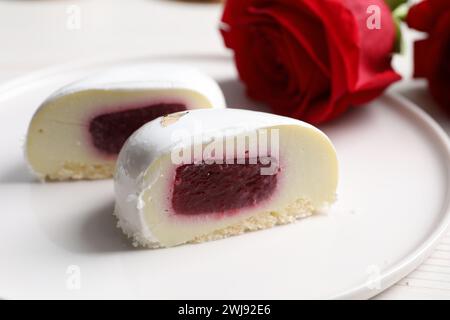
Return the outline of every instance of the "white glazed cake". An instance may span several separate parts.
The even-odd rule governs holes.
[[[215,239],[292,222],[299,218],[305,217],[334,201],[338,178],[338,165],[335,149],[326,135],[314,127],[298,120],[266,113],[235,109],[204,109],[177,113],[156,119],[143,126],[130,137],[119,154],[115,179],[115,214],[118,219],[118,226],[132,239],[134,244],[152,248],[173,246],[190,242],[198,242]]]
[[[32,169],[40,178],[52,180],[108,178],[112,176],[118,154],[123,144],[132,133],[144,124],[160,116],[174,112],[196,108],[225,108],[225,100],[219,87],[213,79],[188,66],[163,64],[138,64],[112,68],[62,88],[49,97],[39,108],[32,118],[27,135],[26,148],[26,157]]]

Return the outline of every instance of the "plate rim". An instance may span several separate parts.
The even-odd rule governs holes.
[[[381,293],[415,270],[423,261],[429,257],[450,226],[450,138],[441,126],[426,112],[413,102],[400,94],[389,91],[377,98],[392,101],[398,110],[406,112],[414,122],[418,123],[430,134],[434,136],[434,142],[448,159],[447,168],[447,187],[446,196],[441,211],[442,218],[438,225],[418,247],[410,253],[406,254],[402,259],[381,273],[378,279],[382,285],[378,288],[371,289],[364,283],[327,298],[332,299],[369,299]],[[125,57],[111,57],[104,59],[95,58],[86,60],[79,60],[72,62],[43,68],[29,72],[24,75],[15,77],[0,83],[0,102],[7,100],[16,95],[25,86],[33,85],[37,81],[57,75],[65,71],[73,71],[93,67],[107,67],[114,64],[127,63],[134,63],[163,57],[164,59],[185,58],[211,55],[223,58],[230,58],[228,54],[188,53],[189,54],[166,55],[136,55]],[[8,295],[0,295],[4,298]]]
[[[446,167],[447,181],[447,187],[445,199],[441,209],[441,213],[442,217],[438,225],[418,247],[392,266],[383,272],[377,280],[383,285],[380,288],[370,289],[365,283],[340,293],[329,298],[338,300],[345,299],[368,299],[376,296],[389,288],[412,272],[429,257],[450,226],[450,138],[444,130],[433,118],[417,105],[411,101],[397,93],[387,92],[377,99],[385,99],[393,101],[399,109],[406,112],[412,117],[415,122],[420,122],[425,129],[428,129],[428,133],[435,136],[434,144],[440,145],[440,149],[444,156],[449,160]]]

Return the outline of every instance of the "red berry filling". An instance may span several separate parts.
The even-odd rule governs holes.
[[[100,151],[110,155],[117,155],[125,142],[132,133],[146,123],[161,116],[180,111],[186,110],[186,106],[182,104],[172,103],[161,103],[144,107],[109,113],[99,115],[93,118],[89,124],[89,132],[91,136],[93,145]]]
[[[235,160],[233,164],[205,164],[207,163],[182,165],[177,168],[174,183],[172,198],[172,206],[176,214],[187,215],[192,215],[208,213],[222,213],[253,206],[257,204],[261,201],[269,198],[275,192],[279,170],[274,175],[261,175],[261,168],[268,167],[259,162],[256,164],[237,164]]]

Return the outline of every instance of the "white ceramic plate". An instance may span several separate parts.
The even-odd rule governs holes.
[[[180,298],[184,299],[247,298],[368,298],[380,292],[410,272],[423,261],[449,224],[449,185],[450,151],[448,138],[432,120],[411,103],[393,96],[385,96],[367,106],[353,110],[337,121],[323,127],[336,145],[340,162],[340,180],[337,203],[328,211],[294,224],[207,243],[156,250],[134,249],[115,227],[115,221],[111,214],[113,206],[112,181],[57,183],[37,183],[29,173],[22,152],[27,125],[36,107],[54,90],[109,64],[103,63],[63,67],[33,74],[0,87],[0,298]],[[189,56],[146,59],[183,62],[197,66],[217,78],[226,94],[229,105],[256,105],[245,98],[242,86],[237,82],[234,68],[228,56]]]

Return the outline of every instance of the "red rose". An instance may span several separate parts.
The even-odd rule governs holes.
[[[430,91],[437,102],[450,111],[450,0],[426,0],[411,8],[407,17],[407,22],[410,27],[429,33],[428,39],[415,42],[414,61],[414,77],[420,77],[427,78],[429,83]]]
[[[302,119],[316,124],[336,117],[350,106],[368,102],[381,94],[384,89],[401,77],[391,69],[391,54],[394,49],[396,31],[391,13],[384,0],[229,0],[225,4],[222,32],[226,46],[234,50],[235,60],[240,77],[246,85],[248,94],[253,98],[268,103],[274,112]],[[369,28],[367,22],[371,15],[367,9],[374,5],[380,9],[380,29]]]

